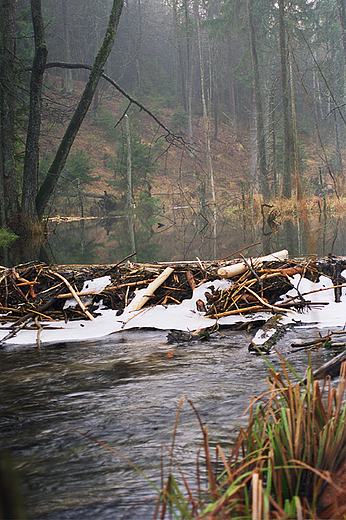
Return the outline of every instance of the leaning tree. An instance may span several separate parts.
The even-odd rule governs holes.
[[[46,68],[47,51],[42,13],[41,0],[31,0],[31,16],[35,48],[33,62],[30,68],[31,76],[29,91],[29,115],[27,127],[23,170],[18,172],[15,159],[15,123],[14,119],[15,105],[15,75],[19,65],[15,53],[15,22],[16,0],[0,0],[0,152],[1,226],[7,226],[20,233],[29,229],[34,229],[37,222],[41,220],[48,202],[51,198],[76,136],[89,108],[99,81],[104,71],[105,64],[113,47],[116,33],[123,6],[123,0],[113,0],[106,30],[102,43],[91,67],[89,77],[77,106],[62,138],[54,158],[40,186],[38,184],[39,146],[43,76]]]

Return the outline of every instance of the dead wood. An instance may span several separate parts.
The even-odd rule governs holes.
[[[66,278],[59,273],[50,271],[50,273],[62,280],[67,286],[69,289],[72,295],[76,300],[78,304],[87,317],[91,320],[95,319],[86,308],[85,306],[79,297],[77,293],[70,283],[66,279]]]
[[[312,373],[315,379],[323,379],[328,376],[335,377],[339,375],[340,373],[342,363],[346,362],[346,350],[345,350],[339,354]],[[306,384],[307,380],[302,381]]]
[[[130,312],[136,311],[140,309],[148,302],[155,292],[173,272],[175,268],[167,267],[154,281],[150,283],[146,289],[145,294],[141,295],[137,298],[135,298],[127,308],[129,313]]]
[[[191,298],[193,291],[203,283],[210,282],[205,296],[206,302],[201,299],[196,303],[196,310],[211,318],[268,311],[275,313],[294,312],[315,305],[326,305],[327,302],[311,302],[306,299],[308,295],[328,288],[319,289],[302,295],[297,289],[297,295],[279,304],[278,300],[292,288],[290,277],[297,275],[317,282],[321,273],[330,277],[334,284],[331,289],[346,287],[345,281],[339,275],[346,266],[346,262],[342,259],[330,258],[318,261],[293,261],[279,260],[255,262],[249,261],[219,262],[208,262],[197,259],[191,262],[131,263],[129,254],[126,261],[110,265],[61,265],[49,266],[32,262],[11,268],[0,268],[0,324],[11,324],[11,334],[18,326],[27,326],[38,315],[40,322],[93,319],[100,302],[106,308],[113,309],[120,315],[129,304],[131,310],[137,289],[146,288],[142,302],[144,306],[179,304],[184,300]],[[245,271],[233,278],[228,289],[216,290],[212,287],[213,281],[219,279],[218,269],[239,264],[245,265]],[[85,281],[109,275],[110,285],[101,291],[81,291]],[[152,285],[165,270],[168,275],[152,292]],[[68,298],[75,298],[76,307],[64,308],[64,301]],[[84,298],[91,300],[90,304],[85,304]],[[69,289],[63,292],[65,286]]]
[[[35,314],[44,312],[45,311],[52,307],[56,300],[56,298],[54,297],[47,302],[39,307],[37,311],[33,310],[22,317],[14,323],[11,327],[11,332],[6,335],[0,342],[0,346],[4,344],[8,340],[12,338],[22,329],[35,318]]]
[[[194,291],[196,287],[196,282],[194,278],[193,273],[192,274],[191,270],[187,270],[186,275],[187,280],[190,286],[192,291]]]

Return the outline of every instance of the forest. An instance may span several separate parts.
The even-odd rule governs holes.
[[[150,223],[161,224],[155,216],[167,205],[193,206],[198,225],[211,224],[213,237],[217,239],[216,221],[237,204],[254,213],[275,200],[297,204],[308,200],[311,207],[322,208],[328,196],[342,201],[344,186],[346,45],[346,0],[231,0],[108,0],[60,0],[1,0],[0,127],[1,227],[25,235],[37,232],[43,220],[58,214],[140,214]]]

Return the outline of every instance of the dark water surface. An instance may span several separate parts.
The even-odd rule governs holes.
[[[162,222],[145,227],[145,222],[136,219],[133,235],[129,233],[126,217],[114,217],[67,222],[49,222],[47,239],[42,243],[29,242],[27,238],[13,242],[10,247],[0,247],[0,264],[9,267],[33,260],[61,264],[108,264],[117,263],[136,250],[138,256],[131,261],[144,262],[194,260],[198,257],[203,260],[221,259],[251,244],[259,244],[243,254],[254,256],[269,253],[287,248],[291,258],[310,255],[325,256],[331,253],[343,257],[346,253],[346,218],[343,214],[335,215],[330,212],[326,215],[305,213],[303,216],[291,215],[270,220],[268,215],[251,220],[249,216],[244,217],[239,212],[218,220],[216,228],[216,239],[213,238],[213,227],[210,220],[203,224],[193,213],[186,215],[180,210],[176,210],[169,220],[161,218]]]
[[[194,260],[198,257],[203,260],[220,259],[246,246],[259,242],[257,246],[249,251],[250,255],[265,254],[284,249],[288,250],[291,258],[310,255],[325,256],[330,253],[341,256],[346,255],[346,217],[342,215],[308,215],[302,217],[294,216],[280,217],[269,225],[268,221],[260,218],[256,222],[241,219],[239,214],[217,222],[217,239],[213,241],[213,230],[211,224],[201,228],[194,220],[175,218],[175,225],[158,228],[155,224],[151,229],[151,233],[145,233],[140,229],[136,235],[135,244],[131,245],[125,219],[108,219],[52,224],[47,253],[56,263],[116,263],[135,250],[138,262]]]
[[[11,449],[16,467],[20,476],[30,518],[50,520],[71,519],[120,519],[126,513],[125,518],[138,519],[152,518],[156,500],[147,500],[156,494],[145,479],[120,457],[72,430],[77,429],[110,446],[139,467],[156,486],[161,487],[161,464],[167,477],[170,456],[164,446],[170,446],[178,404],[181,396],[191,399],[208,429],[212,444],[220,443],[227,454],[235,434],[233,430],[253,395],[258,395],[266,389],[267,368],[263,359],[248,352],[249,339],[245,333],[224,331],[208,342],[199,341],[173,345],[167,343],[166,332],[143,330],[116,333],[103,340],[46,346],[40,350],[33,346],[9,346],[0,352],[1,374],[0,388],[1,446]],[[188,403],[183,403],[175,446],[174,456],[192,487],[196,487],[195,462],[202,437],[196,416]],[[288,332],[278,345],[300,375],[304,373],[308,360],[307,352],[294,353],[289,344],[298,339],[312,339],[317,333],[315,329],[297,328]],[[331,354],[318,350],[312,356],[314,368],[326,362]],[[279,358],[273,353],[270,360],[279,367]],[[176,467],[173,472],[180,478]]]

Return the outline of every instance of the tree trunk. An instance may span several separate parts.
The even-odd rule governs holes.
[[[343,164],[342,154],[341,151],[341,147],[339,131],[339,124],[337,115],[335,109],[334,111],[334,115],[335,137],[335,149],[337,160],[337,172],[339,176],[340,177],[341,177],[342,184],[344,185]],[[342,186],[339,186],[339,190],[344,191]]]
[[[172,4],[173,12],[173,25],[175,30],[176,40],[176,44],[178,55],[180,71],[182,92],[183,106],[186,112],[187,112],[186,84],[185,73],[183,59],[182,45],[180,36],[179,31],[179,21],[177,7],[177,0],[173,0]]]
[[[282,97],[283,122],[284,144],[283,168],[282,187],[282,196],[290,200],[292,191],[291,184],[291,173],[293,168],[292,153],[293,142],[292,135],[292,124],[290,114],[290,97],[289,80],[287,66],[288,55],[287,53],[285,21],[285,0],[278,0],[279,10],[279,43],[280,49],[281,71]]]
[[[270,129],[271,145],[271,169],[273,177],[273,185],[274,197],[277,198],[279,194],[279,190],[280,180],[278,176],[277,163],[276,137],[276,131],[275,108],[275,87],[273,79],[272,81],[270,93],[269,108]]]
[[[337,0],[337,3],[339,19],[341,28],[342,36],[342,41],[343,59],[344,81],[344,96],[346,96],[346,5],[345,0]]]
[[[253,20],[253,0],[248,0],[247,5],[248,14],[249,34],[251,50],[254,90],[256,110],[257,136],[258,157],[259,177],[262,194],[265,202],[270,199],[270,193],[267,168],[265,142],[264,122],[261,97],[261,88],[260,83],[258,61],[256,43],[255,30]]]
[[[15,171],[14,150],[15,137],[14,122],[14,67],[15,45],[15,12],[16,0],[1,0],[0,7],[1,14],[0,19],[0,128],[0,153],[1,163],[0,167],[1,181],[1,196],[3,207],[1,211],[2,219],[1,225],[8,225],[10,220],[19,210],[18,187],[18,183]]]
[[[257,113],[254,100],[254,95],[253,91],[251,95],[250,114],[249,151],[249,162],[248,164],[250,181],[253,187],[257,191],[259,191],[258,174],[258,157],[257,134]]]
[[[22,203],[22,212],[25,217],[25,221],[29,221],[33,224],[37,218],[36,209],[36,198],[38,186],[39,144],[41,121],[42,91],[43,78],[47,56],[47,50],[45,42],[44,27],[41,9],[41,0],[31,0],[31,10],[34,33],[35,49],[35,53],[31,75],[30,90],[30,96],[29,119],[25,152],[23,176]]]
[[[128,214],[127,216],[129,228],[130,242],[131,248],[131,252],[135,252],[136,250],[135,232],[134,225],[134,217],[132,213],[132,160],[131,137],[130,132],[129,119],[127,114],[125,114],[126,139],[127,147],[127,203],[126,205]],[[137,258],[135,254],[133,261],[136,262]]]
[[[194,12],[196,21],[200,68],[201,89],[202,103],[203,117],[207,165],[208,173],[210,181],[213,204],[213,257],[216,258],[216,240],[217,236],[216,225],[216,198],[214,180],[213,161],[212,161],[210,137],[210,119],[205,97],[204,68],[204,58],[202,50],[202,40],[201,36],[199,16],[197,0],[194,0]]]
[[[60,144],[55,157],[40,188],[36,198],[36,203],[38,218],[42,218],[47,204],[55,188],[75,138],[82,123],[86,115],[91,103],[100,78],[104,70],[105,64],[112,49],[123,5],[123,0],[113,0],[113,3],[104,40],[96,57],[86,85],[81,98],[68,126]]]
[[[186,92],[188,124],[188,133],[189,143],[192,149],[193,147],[193,137],[192,114],[192,77],[193,77],[191,52],[192,48],[192,25],[190,20],[187,0],[184,0],[185,27],[186,35]]]
[[[295,97],[293,77],[292,58],[292,54],[290,50],[289,55],[289,65],[290,79],[291,101],[292,123],[293,147],[293,153],[294,173],[296,184],[296,197],[299,202],[303,199],[302,183],[301,174],[299,166],[298,136],[297,124],[296,117],[296,110]]]
[[[69,33],[68,20],[69,18],[67,10],[67,4],[66,0],[61,0],[62,16],[62,34],[65,59],[66,62],[69,63],[71,62],[71,57],[70,44]],[[63,92],[69,93],[73,93],[73,88],[72,69],[64,69],[63,73],[64,75],[64,79]]]
[[[227,78],[228,80],[229,104],[230,108],[230,115],[233,125],[236,125],[237,121],[236,99],[235,95],[234,80],[234,75],[233,70],[234,66],[233,61],[233,50],[234,52],[233,45],[231,39],[231,31],[227,29],[227,35],[226,33],[227,41],[227,56],[228,70],[229,70]]]

